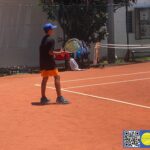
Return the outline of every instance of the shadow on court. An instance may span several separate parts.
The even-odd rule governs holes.
[[[41,102],[31,102],[31,105],[36,106],[40,106],[53,105],[69,105],[67,104],[59,104],[55,102],[51,102],[46,104],[41,104]]]
[[[32,102],[31,105],[36,106],[40,106],[53,105],[59,105],[55,102],[53,103],[41,104],[41,102]]]

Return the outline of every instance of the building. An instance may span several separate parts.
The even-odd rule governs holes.
[[[42,27],[44,23],[48,22],[46,14],[44,13],[39,5],[39,0],[0,0],[0,67],[22,66],[38,66],[39,64],[39,45],[44,32],[42,31]],[[59,29],[56,34],[58,36],[63,32]],[[58,48],[59,47],[61,46],[57,44]]]
[[[126,8],[124,7],[120,7],[119,10],[118,8],[114,14],[115,38],[115,44],[127,44],[127,35],[128,33],[129,41],[129,45],[137,45],[135,44],[139,45],[150,44],[150,1],[148,0],[137,0],[137,3],[128,7],[128,11],[127,26],[128,31],[126,33]],[[126,53],[126,50],[120,49],[116,49],[116,55],[119,57],[124,57]],[[105,51],[107,50],[102,50]],[[106,42],[105,40],[104,42]]]
[[[0,67],[6,67],[23,65],[30,66],[34,66],[38,64],[37,57],[38,59],[38,47],[41,35],[42,35],[41,28],[42,23],[45,22],[46,18],[37,4],[37,0],[0,0],[0,53]]]

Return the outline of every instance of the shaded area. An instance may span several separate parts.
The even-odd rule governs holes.
[[[14,67],[10,67],[0,68],[0,76],[4,76],[16,74],[23,73],[39,73],[39,67],[35,67],[21,66],[12,66]]]

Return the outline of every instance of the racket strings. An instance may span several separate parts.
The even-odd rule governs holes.
[[[65,43],[64,49],[67,51],[72,52],[72,53],[77,51],[81,49],[82,47],[82,46],[79,40],[74,38],[69,40]]]

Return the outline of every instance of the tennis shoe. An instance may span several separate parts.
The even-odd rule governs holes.
[[[42,97],[40,101],[42,105],[47,104],[51,101],[45,97]]]
[[[64,98],[63,96],[59,96],[58,98],[57,96],[56,103],[61,104],[69,104],[69,101]]]

